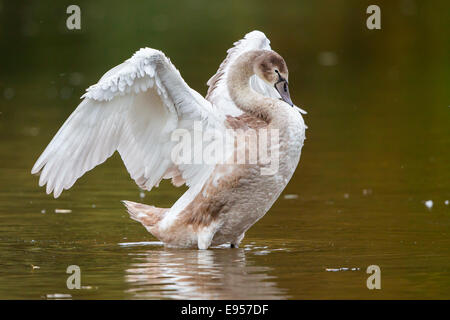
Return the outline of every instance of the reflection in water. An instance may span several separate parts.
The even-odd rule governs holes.
[[[129,254],[133,257],[131,266],[126,270],[125,281],[130,287],[126,292],[131,294],[131,298],[159,299],[163,298],[174,299],[283,299],[287,298],[283,290],[279,289],[274,282],[270,281],[272,277],[268,275],[269,267],[249,266],[243,249],[187,250],[171,250],[149,250],[144,252]]]

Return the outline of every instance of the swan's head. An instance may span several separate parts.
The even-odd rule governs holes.
[[[284,60],[280,55],[275,52],[271,51],[264,51],[264,53],[262,54],[255,60],[254,69],[255,74],[270,85],[274,86],[279,93],[283,101],[284,101],[290,105],[293,106],[290,96],[288,86],[288,71],[287,66]]]

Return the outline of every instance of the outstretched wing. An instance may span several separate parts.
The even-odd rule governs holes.
[[[270,46],[270,41],[263,32],[257,31],[253,31],[246,34],[244,38],[234,43],[233,47],[227,50],[227,57],[221,64],[215,75],[208,80],[207,85],[209,86],[206,98],[209,101],[227,115],[236,116],[240,115],[242,112],[233,102],[228,92],[227,83],[228,74],[231,66],[242,53],[253,50],[272,50]],[[250,79],[250,84],[253,89],[254,90],[268,97],[280,99],[281,97],[275,88],[265,82],[256,75],[253,75]],[[301,113],[307,113],[301,109],[296,107]]]
[[[146,48],[138,51],[131,58],[107,72],[98,83],[90,87],[83,96],[83,100],[59,130],[35,164],[32,170],[33,174],[41,173],[39,183],[40,187],[47,184],[46,193],[54,192],[55,199],[65,189],[69,189],[82,175],[107,159],[117,150],[131,176],[141,188],[149,190],[164,178],[174,178],[188,185],[200,183],[211,170],[201,165],[176,165],[171,155],[175,142],[171,138],[172,132],[177,129],[193,130],[194,122],[199,122],[202,127],[222,130],[223,120],[213,113],[211,104],[185,83],[178,71],[161,51]]]

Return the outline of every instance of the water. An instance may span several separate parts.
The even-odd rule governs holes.
[[[0,299],[179,299],[321,299],[450,298],[450,206],[444,203],[450,199],[450,130],[449,5],[445,2],[390,1],[382,6],[383,31],[369,32],[365,27],[365,3],[343,1],[333,7],[328,0],[315,4],[297,2],[259,6],[253,1],[234,7],[230,4],[205,6],[197,2],[189,2],[173,10],[175,4],[169,1],[157,6],[146,3],[133,7],[105,2],[80,2],[83,14],[82,31],[71,33],[64,29],[65,8],[3,1],[0,39],[2,62],[0,81]],[[246,32],[256,28],[266,32],[275,48],[289,63],[292,101],[308,111],[305,120],[309,127],[300,165],[285,191],[265,217],[249,230],[240,249],[214,248],[207,251],[166,249],[138,224],[130,219],[120,201],[124,199],[168,207],[185,191],[165,183],[141,199],[140,191],[129,177],[117,154],[78,181],[74,187],[55,200],[38,187],[38,178],[30,175],[32,165],[51,138],[77,104],[84,88],[97,81],[103,72],[130,56],[133,51],[142,46],[161,48],[170,56],[187,82],[202,94],[206,91],[204,83],[215,71],[229,46]],[[69,290],[66,285],[68,265],[78,265],[81,269],[81,290]],[[366,268],[377,264],[381,270],[381,290],[368,290]],[[234,15],[233,27],[226,22],[230,15]],[[434,201],[431,209],[425,205],[428,200]]]

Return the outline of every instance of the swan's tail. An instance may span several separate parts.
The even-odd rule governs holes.
[[[147,228],[147,230],[152,227],[156,225],[164,216],[164,214],[170,209],[164,208],[160,208],[130,201],[125,201],[125,200],[121,202],[123,202],[127,209],[131,219],[139,222]]]

